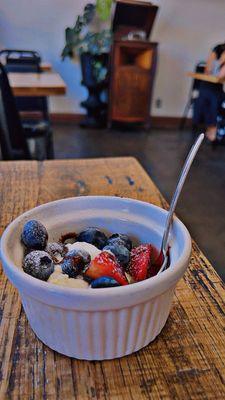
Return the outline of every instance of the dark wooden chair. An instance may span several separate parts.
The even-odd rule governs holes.
[[[0,51],[0,58],[4,63],[5,70],[8,72],[30,73],[41,73],[40,62],[41,64],[41,58],[38,52],[29,50],[4,49],[5,50]],[[42,96],[38,97],[27,96],[25,97],[21,96],[19,97],[15,97],[16,104],[19,111],[26,112],[38,112],[41,114],[41,118],[45,121],[49,121],[49,115],[48,108],[47,97]]]
[[[34,159],[41,160],[54,158],[53,141],[52,132],[48,123],[35,121],[22,123],[16,105],[15,100],[8,79],[7,74],[3,66],[0,63],[0,141],[3,160],[30,159]]]

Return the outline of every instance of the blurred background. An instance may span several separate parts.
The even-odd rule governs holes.
[[[187,99],[187,95],[190,85],[190,81],[184,73],[193,69],[197,61],[205,60],[211,48],[225,40],[224,21],[225,4],[223,0],[188,0],[164,0],[158,1],[153,2],[160,7],[151,35],[151,41],[159,42],[159,57],[152,106],[152,116],[178,117],[182,115]],[[74,0],[68,0],[64,3],[60,0],[44,0],[34,1],[20,0],[20,5],[16,6],[13,0],[3,0],[1,4],[0,23],[0,48],[15,48],[34,49],[40,52],[43,58],[51,62],[54,68],[61,74],[67,85],[68,89],[65,97],[51,97],[50,102],[50,109],[52,113],[81,113],[85,111],[79,105],[86,95],[86,90],[80,85],[81,75],[79,63],[73,63],[68,59],[62,62],[60,55],[65,43],[64,32],[65,27],[72,26],[88,1]],[[160,108],[157,100],[161,100]]]

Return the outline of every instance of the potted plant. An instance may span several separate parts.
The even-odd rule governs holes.
[[[87,109],[87,113],[86,117],[82,123],[81,126],[97,127],[105,125],[106,119],[106,103],[101,98],[101,94],[107,86],[108,60],[108,56],[111,45],[111,32],[107,25],[111,10],[112,0],[97,0],[95,4],[91,3],[87,4],[84,8],[83,14],[78,16],[74,26],[65,28],[65,39],[66,43],[62,53],[62,59],[68,57],[74,59],[79,58],[81,63],[82,77],[82,84],[88,88],[89,94],[87,99],[80,104]]]

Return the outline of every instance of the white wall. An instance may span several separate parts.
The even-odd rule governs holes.
[[[159,60],[152,109],[152,115],[158,115],[177,116],[181,115],[185,104],[190,83],[189,78],[185,77],[185,72],[193,68],[194,64],[198,61],[206,58],[209,50],[213,45],[225,40],[225,0],[155,0],[154,3],[159,5],[160,9],[152,32],[151,39],[159,42]],[[60,73],[68,86],[68,91],[65,97],[57,97],[51,98],[51,111],[56,112],[82,112],[79,106],[79,102],[86,97],[86,89],[80,85],[80,68],[69,60],[62,62],[59,57],[64,44],[64,28],[73,24],[77,14],[81,12],[84,4],[88,1],[79,0],[0,0],[0,48],[13,48],[35,49],[40,52],[44,60],[50,61],[55,69]],[[154,106],[157,98],[162,99],[162,106],[159,110]]]
[[[160,109],[156,109],[153,100],[152,115],[157,115],[178,116],[182,114],[190,85],[190,79],[185,76],[186,71],[192,70],[196,62],[203,60],[208,56],[209,51],[214,45],[225,41],[225,0],[155,0],[154,2],[160,6],[160,8],[151,39],[159,42],[159,61],[158,70],[154,94],[154,99],[158,98],[162,98],[164,106]]]

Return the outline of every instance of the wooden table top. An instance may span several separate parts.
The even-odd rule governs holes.
[[[187,75],[188,76],[198,80],[206,81],[212,83],[225,83],[225,78],[222,79],[214,75],[202,73],[188,72]]]
[[[48,62],[41,62],[41,63],[40,67],[42,71],[48,71],[46,72],[52,71],[52,64]]]
[[[17,291],[10,284],[1,270],[0,291],[0,361],[0,399],[30,400],[37,399],[117,400],[176,399],[182,400],[195,399],[224,399],[225,383],[225,286],[194,241],[190,266],[185,275],[176,288],[172,311],[162,332],[152,343],[142,350],[132,355],[111,361],[93,362],[75,360],[54,352],[40,342],[32,331],[22,309]],[[1,231],[16,217],[28,209],[43,203],[62,198],[81,195],[110,195],[125,196],[146,201],[167,208],[167,204],[161,194],[137,161],[132,158],[108,158],[103,159],[73,160],[0,162],[0,190],[1,196],[0,209]]]
[[[58,73],[54,72],[44,72],[42,73],[8,73],[9,81],[15,96],[40,96],[63,95],[66,93],[66,85],[61,77]]]

